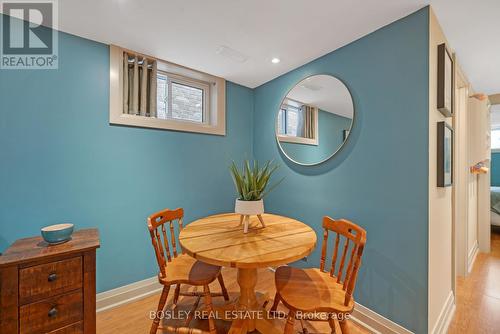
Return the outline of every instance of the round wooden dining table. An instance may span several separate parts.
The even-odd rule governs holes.
[[[187,225],[179,234],[179,240],[184,252],[201,261],[215,265],[238,268],[237,281],[240,288],[239,297],[227,304],[223,305],[220,310],[224,311],[222,317],[226,320],[231,320],[232,324],[229,333],[246,333],[256,330],[262,333],[270,334],[282,332],[268,316],[264,306],[268,298],[259,298],[255,291],[258,275],[257,269],[278,266],[296,261],[310,254],[316,246],[317,237],[312,228],[297,220],[279,215],[267,214],[262,215],[266,227],[262,227],[256,215],[250,218],[250,227],[248,233],[244,234],[239,214],[231,213],[225,213],[202,218]]]

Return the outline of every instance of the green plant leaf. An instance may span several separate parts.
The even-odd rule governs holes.
[[[229,168],[234,184],[240,200],[250,201],[262,199],[281,183],[284,178],[271,186],[269,186],[269,182],[273,174],[279,167],[272,160],[267,162],[261,167],[258,161],[254,160],[251,164],[249,160],[244,160],[241,171],[233,160]]]

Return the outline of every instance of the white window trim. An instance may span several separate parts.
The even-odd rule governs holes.
[[[137,115],[123,114],[123,63],[122,56],[124,51],[137,54],[137,52],[110,45],[110,101],[109,120],[110,124],[170,130],[188,132],[200,133],[226,136],[226,110],[225,101],[226,83],[225,79],[208,74],[175,64],[165,61],[157,59],[157,64],[158,72],[163,72],[177,76],[181,76],[184,81],[199,81],[205,83],[209,83],[209,89],[210,95],[208,99],[210,106],[209,117],[205,117],[206,121],[202,123],[186,121],[182,120],[160,119]],[[155,58],[145,55],[143,55],[149,58]]]
[[[318,125],[318,108],[314,108],[314,127],[315,129],[314,134],[314,138],[308,138],[302,137],[292,136],[281,134],[279,134],[279,130],[277,124],[276,125],[276,135],[279,141],[281,142],[285,142],[299,144],[318,146],[319,145],[319,141],[318,136],[319,138]],[[275,121],[278,122],[278,120]]]

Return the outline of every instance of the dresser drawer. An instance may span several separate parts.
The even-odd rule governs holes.
[[[51,332],[47,333],[48,334],[83,334],[83,323],[82,321],[77,323],[69,325]]]
[[[68,259],[47,263],[25,268],[19,270],[19,292],[20,304],[25,304],[80,288],[82,287],[82,257],[74,257]]]
[[[79,321],[83,320],[83,308],[82,291],[77,291],[30,304],[21,306],[19,312],[19,334],[34,334],[45,333],[59,329]],[[74,333],[70,331],[64,332],[61,333]],[[77,330],[75,333],[79,333]]]

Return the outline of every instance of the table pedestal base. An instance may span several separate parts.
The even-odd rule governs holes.
[[[261,333],[268,334],[281,334],[283,331],[279,325],[273,320],[269,318],[268,313],[265,307],[270,301],[268,294],[256,294],[255,289],[257,281],[257,269],[248,269],[238,268],[237,281],[240,287],[240,296],[228,304],[218,306],[214,304],[214,310],[217,315],[224,320],[233,322],[228,334],[243,334],[257,330]]]

